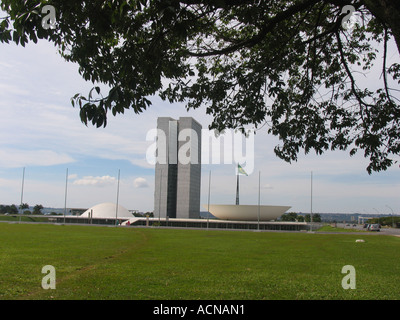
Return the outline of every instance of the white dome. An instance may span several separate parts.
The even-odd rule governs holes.
[[[260,216],[260,221],[267,221],[274,220],[281,216],[288,210],[292,207],[288,206],[282,206],[260,205],[260,207],[257,205],[210,205],[209,212],[216,217],[223,220],[250,221],[258,221],[258,211]],[[208,205],[203,205],[204,208],[208,208]]]
[[[134,216],[125,208],[119,205],[118,206],[118,212],[117,212],[116,211],[116,204],[114,203],[103,203],[96,205],[85,211],[81,216],[82,217],[89,217],[90,212],[92,211],[92,218],[116,218],[116,213],[117,213],[117,217],[118,218],[133,218]]]

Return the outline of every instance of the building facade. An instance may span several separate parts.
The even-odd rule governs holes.
[[[154,207],[154,217],[167,218],[198,218],[200,211],[201,162],[201,126],[197,121],[190,117],[181,117],[177,120],[167,117],[159,117],[157,121],[157,142],[155,174]]]

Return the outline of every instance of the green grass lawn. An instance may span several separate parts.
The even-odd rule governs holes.
[[[45,216],[41,217],[32,217],[29,215],[24,215],[20,214],[18,215],[0,215],[0,221],[19,222],[48,222],[48,217]]]
[[[362,230],[354,228],[341,228],[333,227],[329,225],[325,225],[321,227],[316,231],[321,232],[366,232],[366,230],[364,229]]]
[[[400,299],[400,238],[390,236],[338,234],[217,231],[174,229],[109,227],[33,224],[16,224],[0,223],[0,299],[255,299]],[[356,290],[344,290],[341,285],[344,276],[341,272],[343,265],[353,265],[356,270]],[[42,279],[45,275],[40,272],[45,265],[53,265],[56,270],[56,290],[44,290],[41,286]],[[364,239],[365,243],[356,243],[355,239]]]

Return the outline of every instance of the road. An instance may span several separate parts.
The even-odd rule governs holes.
[[[370,232],[372,233],[376,233],[384,235],[391,235],[400,236],[400,229],[398,228],[396,228],[382,227],[380,232]],[[336,223],[338,228],[343,228],[358,231],[366,231],[366,229],[361,225],[356,224],[354,227],[353,224]]]

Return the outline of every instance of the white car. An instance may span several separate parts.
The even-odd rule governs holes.
[[[380,230],[380,225],[378,224],[370,224],[367,229],[370,231],[375,231],[379,232]]]

